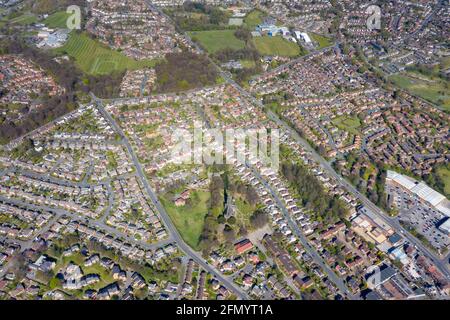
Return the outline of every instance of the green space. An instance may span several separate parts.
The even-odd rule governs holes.
[[[444,69],[450,68],[450,57],[446,57],[442,59],[441,63]]]
[[[355,116],[351,116],[343,115],[332,119],[332,123],[337,127],[342,130],[344,130],[352,134],[356,134],[359,132],[358,129],[361,125],[360,119]]]
[[[208,211],[210,197],[210,193],[206,191],[193,191],[188,202],[185,206],[176,207],[173,201],[173,194],[170,193],[162,197],[161,196],[161,201],[174,224],[187,244],[191,246],[194,249],[198,251],[199,239],[203,229],[205,217]]]
[[[333,40],[325,36],[313,33],[308,34],[310,35],[314,42],[315,40],[319,45],[318,49],[319,49],[333,45]]]
[[[251,60],[240,60],[240,62],[244,68],[254,68],[256,66],[255,61]]]
[[[441,180],[443,181],[444,185],[444,191],[446,195],[450,194],[450,169],[447,167],[443,166],[437,169],[437,173]]]
[[[31,24],[37,22],[38,19],[37,18],[34,14],[30,13],[24,13],[24,14],[14,18],[10,20],[10,23],[16,24],[25,25]]]
[[[396,86],[424,99],[432,103],[445,110],[450,111],[450,98],[449,83],[438,78],[434,79],[430,79],[424,75],[411,72],[407,72],[403,73],[390,76],[389,78]]]
[[[13,216],[5,215],[7,214],[0,213],[0,224],[6,223],[7,224],[11,224],[20,228],[23,229],[29,228],[29,225],[25,222]]]
[[[238,49],[243,49],[245,45],[245,42],[236,38],[234,34],[235,30],[210,30],[206,31],[196,31],[188,32],[189,36],[195,41],[197,41],[210,53],[214,53],[222,49],[228,48],[237,50]]]
[[[143,60],[137,61],[117,51],[113,50],[97,41],[92,39],[87,35],[83,33],[72,32],[69,37],[69,39],[64,46],[55,50],[57,53],[66,54],[74,58],[76,63],[83,72],[94,75],[100,75],[109,74],[118,71],[139,69],[145,67],[151,67],[155,65],[156,61],[154,60]]]
[[[277,56],[294,57],[300,55],[301,53],[300,47],[296,43],[289,41],[285,39],[280,36],[273,37],[269,36],[264,36],[258,37],[253,38],[253,42],[256,48],[261,55],[268,56]]]
[[[259,25],[263,22],[263,19],[266,15],[266,13],[259,10],[253,10],[245,17],[244,22],[246,26],[252,29]]]
[[[67,20],[70,16],[70,14],[65,11],[59,11],[52,14],[46,18],[43,22],[44,24],[50,28],[67,28]]]

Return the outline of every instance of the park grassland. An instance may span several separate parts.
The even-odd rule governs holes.
[[[444,191],[446,195],[449,195],[450,193],[450,170],[448,166],[446,167],[444,166],[437,169],[437,173],[444,183]]]
[[[14,18],[9,21],[9,22],[13,24],[26,25],[32,24],[38,21],[38,17],[31,13],[24,13],[24,14]]]
[[[203,229],[205,217],[208,212],[210,193],[206,191],[196,191],[191,194],[190,201],[191,203],[184,206],[176,207],[173,201],[171,193],[160,198],[163,205],[175,226],[180,233],[185,242],[195,250],[199,250],[199,239]]]
[[[244,19],[244,23],[248,28],[253,29],[259,25],[262,24],[263,20],[263,19],[266,15],[267,14],[259,10],[254,10],[247,14],[247,15]]]
[[[319,44],[318,50],[319,49],[321,49],[333,45],[333,40],[325,36],[313,33],[310,33],[311,38]]]
[[[345,116],[340,116],[333,119],[332,118],[332,123],[337,127],[342,130],[346,131],[352,134],[357,134],[359,133],[358,129],[360,128],[361,124],[360,119],[355,116],[349,116],[343,115]]]
[[[126,70],[132,70],[154,66],[156,62],[155,60],[143,60],[137,61],[124,55],[121,52],[113,50],[97,41],[92,39],[84,33],[72,32],[66,44],[62,47],[55,50],[58,54],[67,54],[73,58],[80,69],[87,74],[96,75],[103,75]]]
[[[243,49],[245,46],[245,42],[236,38],[234,34],[235,30],[211,30],[207,31],[192,31],[187,33],[194,41],[198,42],[210,53],[214,53],[220,50],[228,48],[236,50],[239,49]]]
[[[439,79],[427,81],[427,79],[424,75],[420,75],[421,79],[415,76],[411,73],[403,73],[390,76],[389,78],[396,86],[424,99],[436,105],[446,111],[450,111],[450,92],[448,88],[448,82]]]
[[[67,28],[67,21],[70,16],[70,14],[64,11],[59,11],[52,14],[46,18],[43,22],[47,27],[52,28]]]
[[[294,57],[298,56],[303,53],[299,46],[295,43],[287,40],[279,36],[272,37],[270,36],[263,36],[261,37],[257,37],[253,38],[253,42],[256,48],[261,55],[266,56],[273,56]]]

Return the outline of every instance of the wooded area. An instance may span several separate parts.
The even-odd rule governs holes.
[[[188,52],[183,52],[179,53],[170,53],[166,55],[165,61],[155,66],[157,77],[157,91],[162,92],[171,92],[188,90],[215,84],[218,74],[215,68],[206,56]]]
[[[296,163],[283,163],[281,170],[284,176],[292,185],[296,189],[304,207],[312,210],[315,219],[326,224],[331,224],[345,217],[347,210],[343,202],[338,197],[329,195],[323,188],[321,184],[315,176],[310,173],[308,169]]]

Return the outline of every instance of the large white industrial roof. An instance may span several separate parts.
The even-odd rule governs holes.
[[[436,206],[442,201],[447,198],[445,196],[434,190],[421,181],[420,183],[415,186],[411,191],[421,198],[422,199],[430,203],[431,205]]]
[[[390,179],[399,184],[403,187],[409,190],[416,186],[416,181],[413,179],[409,177],[390,170],[388,170],[387,173],[387,179]]]
[[[393,171],[387,170],[387,179],[390,179],[417,196],[421,199],[427,202],[445,215],[450,216],[450,206],[449,202],[444,195],[443,195],[431,188],[423,182],[418,182],[412,178],[405,175],[400,174]]]

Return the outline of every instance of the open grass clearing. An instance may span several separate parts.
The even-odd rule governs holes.
[[[360,119],[355,116],[351,116],[343,115],[345,116],[340,116],[333,119],[332,118],[332,123],[337,127],[342,130],[346,131],[352,134],[358,134],[359,132],[358,130],[361,125]]]
[[[287,40],[280,36],[270,37],[272,36],[264,36],[260,37],[256,37],[252,40],[256,48],[261,55],[268,56],[274,56],[295,57],[300,55],[301,51],[299,45],[293,42]]]
[[[167,194],[161,197],[161,201],[170,217],[183,238],[193,249],[198,250],[199,240],[204,224],[204,220],[208,210],[209,201],[210,197],[210,193],[206,191],[193,191],[188,202],[185,206],[176,207],[174,203],[172,194]]]
[[[83,33],[72,32],[70,35],[68,40],[64,46],[55,50],[58,53],[63,54],[67,54],[72,57],[83,72],[94,75],[103,75],[126,70],[132,70],[154,66],[156,62],[155,60],[142,60],[138,61],[126,56],[120,52],[113,50],[97,41],[91,38],[87,35]]]
[[[390,76],[389,79],[393,81],[395,85],[402,89],[406,90],[432,103],[445,110],[450,111],[450,98],[449,83],[443,80],[437,79],[427,79],[424,75],[420,75],[420,79],[415,73],[403,73]]]

